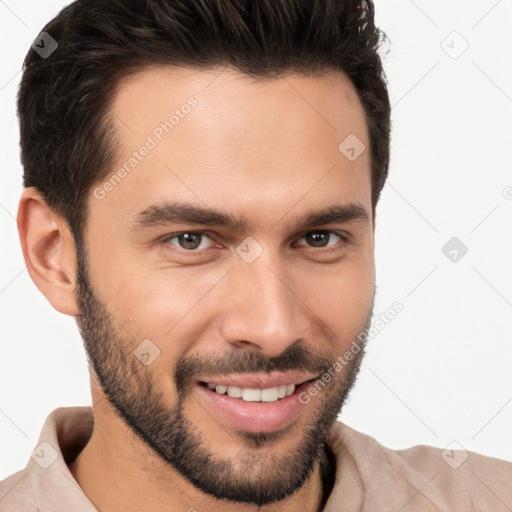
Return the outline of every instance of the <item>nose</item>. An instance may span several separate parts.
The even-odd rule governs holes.
[[[264,257],[265,251],[255,262],[238,261],[229,273],[225,288],[226,292],[222,316],[221,328],[224,340],[235,346],[257,351],[268,357],[274,357],[280,354],[290,346],[302,340],[306,341],[310,328],[310,323],[307,316],[308,308],[296,291],[289,272],[288,275],[279,264]]]

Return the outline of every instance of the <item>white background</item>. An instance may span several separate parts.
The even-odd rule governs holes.
[[[376,236],[377,286],[375,315],[385,311],[398,299],[405,309],[372,339],[357,385],[339,419],[396,450],[420,443],[445,447],[454,440],[466,449],[512,461],[512,170],[512,0],[482,0],[476,1],[376,0],[377,24],[390,36],[390,51],[384,59],[393,109],[392,159],[389,178],[378,206]],[[23,57],[46,22],[66,4],[60,1],[5,0],[0,2],[1,65],[0,70],[1,147],[0,224],[1,228],[0,281],[0,479],[24,467],[37,441],[44,419],[55,407],[91,404],[85,353],[74,319],[56,312],[36,288],[26,270],[19,245],[15,219],[22,184],[18,148],[19,131],[15,112],[15,98]],[[454,235],[468,247],[468,253],[454,264],[440,250]],[[470,46],[459,57],[465,39]]]

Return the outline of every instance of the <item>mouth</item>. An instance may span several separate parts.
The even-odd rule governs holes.
[[[303,382],[283,384],[276,386],[264,388],[245,387],[230,385],[217,384],[214,382],[207,382],[199,381],[199,385],[205,387],[211,391],[221,395],[226,395],[232,398],[240,399],[247,402],[276,402],[294,394],[301,385],[313,382],[315,378]]]
[[[212,380],[198,381],[195,387],[201,404],[211,411],[213,416],[223,424],[241,431],[252,432],[270,432],[284,427],[297,420],[304,409],[305,405],[299,401],[299,396],[317,377],[304,380],[300,379],[286,383],[282,382],[278,385],[262,387],[248,387],[226,383],[220,384]]]

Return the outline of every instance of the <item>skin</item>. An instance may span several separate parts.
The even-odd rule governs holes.
[[[320,510],[322,491],[320,465],[325,439],[356,377],[362,354],[347,365],[327,387],[304,405],[297,420],[278,433],[245,435],[214,415],[194,389],[194,370],[184,362],[196,363],[200,374],[276,369],[305,368],[319,374],[345,352],[370,321],[375,290],[374,219],[371,204],[371,163],[368,149],[352,163],[337,149],[340,142],[353,133],[369,148],[369,138],[363,108],[352,83],[339,70],[308,77],[299,74],[259,81],[231,69],[205,70],[158,67],[143,70],[121,84],[111,111],[120,143],[117,170],[143,144],[150,133],[193,95],[198,103],[132,171],[99,200],[91,190],[88,199],[89,210],[84,237],[88,265],[78,265],[71,234],[64,220],[32,189],[24,190],[18,210],[19,233],[27,268],[36,285],[58,311],[76,317],[90,358],[94,429],[89,442],[69,468],[84,491],[101,511],[261,511]],[[221,225],[213,226],[185,223],[137,227],[135,217],[141,210],[164,200],[220,209],[248,222],[248,230],[238,232]],[[297,228],[297,219],[314,210],[355,202],[367,211],[369,218]],[[195,461],[186,459],[176,468],[178,446],[195,441],[195,456],[208,453],[217,466],[205,467],[203,482],[191,482],[185,472]],[[161,351],[150,365],[142,365],[132,351],[147,338]],[[249,235],[263,248],[259,257],[248,264],[236,250]],[[238,504],[206,491],[208,477],[221,494],[221,480],[240,490]],[[172,233],[210,231],[195,253]],[[349,236],[346,242],[333,234],[321,244],[309,235],[334,230]],[[183,437],[163,436],[161,425],[181,426]],[[243,490],[253,491],[259,487],[266,498],[242,500]],[[270,500],[277,483],[289,494],[279,501]],[[143,412],[131,422],[125,417],[137,404]],[[141,439],[158,422],[149,446]],[[295,476],[302,463],[308,465],[300,482]],[[304,455],[304,445],[313,449],[309,459]]]

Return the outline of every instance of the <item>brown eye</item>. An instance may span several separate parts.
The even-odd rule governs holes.
[[[342,239],[341,235],[338,234],[331,231],[319,231],[308,233],[301,238],[302,239],[306,240],[308,245],[316,248],[329,247],[335,244],[337,240],[334,240],[334,243],[329,243],[333,235],[339,239]],[[303,243],[298,245],[304,245]]]
[[[185,232],[181,233],[170,235],[166,238],[165,243],[169,243],[187,251],[192,251],[206,249],[209,245],[203,241],[206,239],[212,239],[204,233],[198,232]],[[177,241],[177,243],[173,243],[173,239]]]

